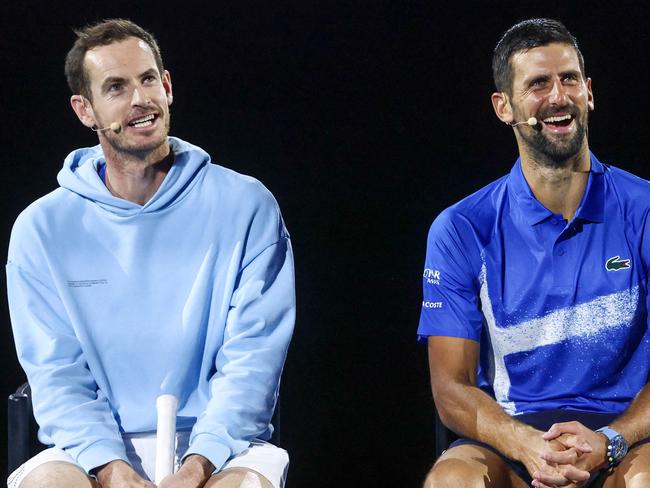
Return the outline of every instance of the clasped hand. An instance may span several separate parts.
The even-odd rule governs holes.
[[[181,467],[178,472],[168,476],[159,483],[158,488],[199,488],[203,486],[208,479],[214,467],[207,459],[197,455],[191,455],[186,460]],[[97,478],[99,483],[102,488],[156,488],[155,484],[139,476],[128,463],[120,460],[115,460],[103,466],[96,471]]]
[[[603,467],[605,463],[605,450],[606,444],[604,436],[593,431],[578,422],[555,423],[542,437],[548,444],[548,448],[540,455],[543,462],[539,469],[531,473],[534,479],[532,485],[538,488],[577,487],[584,486],[594,471]]]

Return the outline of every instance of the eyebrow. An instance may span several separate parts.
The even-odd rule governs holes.
[[[108,88],[111,84],[118,83],[125,83],[126,79],[122,77],[116,76],[110,76],[103,81],[101,87],[102,92],[106,92]],[[159,72],[155,68],[150,68],[145,71],[139,75],[139,78],[143,78],[152,75],[159,76]]]
[[[580,69],[568,69],[570,70],[566,70],[560,73],[561,76],[569,75],[574,75],[579,78],[584,78]]]
[[[530,77],[530,78],[525,80],[525,86],[529,86],[536,82],[541,81],[547,81],[551,78],[551,74],[541,74]]]
[[[115,83],[123,83],[125,82],[125,78],[114,76],[110,76],[103,81],[101,87],[102,92],[106,92],[109,86]]]
[[[553,75],[546,73],[540,74],[532,77],[524,81],[525,85],[529,86],[535,82],[540,81],[547,81],[551,79]],[[567,75],[573,75],[579,78],[583,77],[582,76],[580,70],[572,69],[568,69],[558,73],[558,76],[561,78]]]
[[[159,76],[159,74],[158,70],[154,68],[150,68],[141,74],[140,77],[141,78],[152,75]]]

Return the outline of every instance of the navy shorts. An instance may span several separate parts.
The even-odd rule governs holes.
[[[545,432],[555,423],[578,421],[590,429],[595,430],[610,424],[618,415],[612,414],[585,412],[570,410],[550,410],[548,411],[517,415],[515,418],[519,421]],[[450,444],[449,448],[467,444],[481,446],[499,455],[510,468],[522,479],[529,485],[532,483],[532,479],[523,464],[508,458],[491,446],[481,442],[466,438],[460,438]],[[598,480],[607,470],[605,469],[593,474],[588,483],[583,486],[588,486]],[[650,438],[646,438],[630,447],[633,447],[650,442]]]

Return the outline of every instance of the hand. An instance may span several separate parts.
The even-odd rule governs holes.
[[[181,467],[177,473],[165,477],[157,488],[200,488],[206,483],[214,470],[214,467],[208,459],[200,455],[195,454],[187,457],[184,461]]]
[[[155,488],[154,484],[138,475],[130,465],[124,461],[120,460],[114,460],[94,470],[97,479],[102,488]]]
[[[577,421],[554,424],[542,437],[546,440],[554,440],[562,444],[565,449],[575,449],[582,454],[575,458],[566,455],[562,452],[550,452],[546,454],[544,458],[547,462],[554,463],[567,463],[588,471],[593,472],[602,468],[606,467],[606,457],[607,439],[604,435],[591,430]]]
[[[589,473],[578,469],[573,466],[546,462],[544,458],[547,452],[556,451],[563,451],[572,450],[577,457],[577,450],[574,448],[568,448],[556,440],[546,441],[542,438],[541,432],[531,429],[527,436],[523,439],[518,450],[518,460],[522,462],[532,477],[534,478],[533,485],[540,488],[553,488],[569,486],[576,486],[575,483],[589,478]]]
[[[542,457],[547,464],[558,467],[558,471],[568,479],[574,482],[576,487],[583,486],[589,478],[590,474],[605,465],[605,457],[606,437],[590,430],[578,422],[556,423],[543,435],[543,439],[559,444],[562,448],[544,452]],[[535,481],[533,485],[543,488],[550,486],[562,486],[554,483],[554,479],[543,472],[534,474]]]

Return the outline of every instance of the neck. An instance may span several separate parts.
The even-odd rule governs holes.
[[[109,191],[115,196],[137,204],[143,205],[150,200],[159,188],[172,165],[174,156],[170,149],[169,145],[165,143],[152,151],[145,153],[126,153],[122,151],[117,151],[108,144],[102,144],[107,164],[106,169],[106,185]]]
[[[541,161],[525,151],[521,151],[521,160],[523,173],[536,199],[549,210],[556,214],[560,214],[568,221],[572,220],[584,195],[588,179],[591,163],[588,149],[585,145],[578,154],[557,165],[549,165],[547,161]]]

